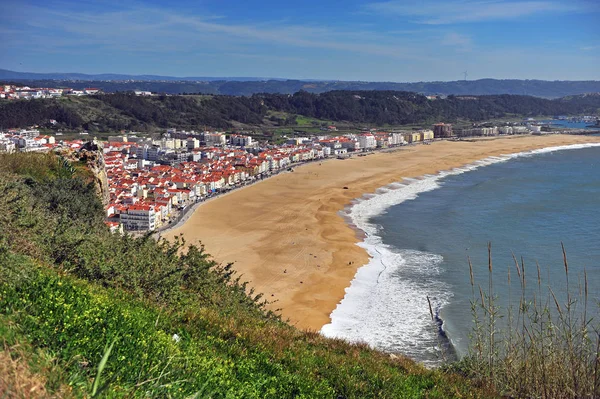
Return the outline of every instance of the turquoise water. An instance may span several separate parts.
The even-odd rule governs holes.
[[[370,264],[360,270],[342,302],[332,315],[332,323],[323,328],[323,334],[368,343],[383,350],[403,352],[420,361],[435,364],[439,359],[437,326],[431,321],[426,296],[430,297],[435,312],[443,321],[443,328],[459,355],[466,354],[471,324],[470,301],[472,297],[467,257],[471,257],[477,282],[487,286],[487,243],[492,242],[495,289],[500,304],[508,305],[507,269],[517,281],[512,254],[523,259],[533,287],[536,275],[536,262],[540,264],[544,284],[550,283],[559,296],[566,286],[561,247],[562,241],[567,251],[572,283],[587,269],[591,299],[596,303],[600,297],[600,146],[532,154],[511,158],[493,159],[459,170],[455,170],[445,177],[431,176],[392,187],[355,205],[349,213],[354,220],[368,235],[363,244],[373,258]],[[515,284],[512,288],[515,297],[519,287]]]

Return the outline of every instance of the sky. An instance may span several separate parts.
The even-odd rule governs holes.
[[[275,78],[410,82],[461,80],[482,78],[565,80],[600,80],[600,0],[375,0],[371,1],[339,0],[254,1],[250,0],[180,0],[176,1],[140,0],[79,0],[75,1],[33,0],[0,0],[0,68],[18,71],[145,74],[173,76],[226,77],[271,77]]]

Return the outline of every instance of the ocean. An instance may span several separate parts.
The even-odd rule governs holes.
[[[591,298],[595,304],[600,299],[600,146],[575,145],[489,158],[457,169],[393,184],[355,201],[344,214],[367,235],[361,245],[372,257],[370,263],[359,269],[344,298],[331,315],[332,322],[322,328],[323,335],[364,342],[386,352],[399,352],[427,365],[436,366],[444,360],[439,347],[450,343],[447,354],[461,356],[467,353],[472,325],[470,302],[472,295],[467,258],[471,259],[477,284],[487,285],[487,245],[491,241],[494,270],[495,291],[500,305],[508,306],[511,289],[514,301],[518,291],[513,255],[524,260],[531,276],[537,275],[536,262],[541,266],[543,285],[550,283],[560,299],[565,286],[561,241],[567,249],[572,284],[587,270]],[[437,321],[431,320],[427,297],[429,296]],[[513,274],[513,288],[507,286],[508,269]],[[600,317],[599,307],[595,306],[593,311]]]
[[[543,120],[537,121],[544,124],[550,124],[554,127],[578,129],[582,129],[599,130],[600,132],[600,127],[596,127],[591,124],[593,123],[585,122],[576,122],[569,120],[561,120],[554,119],[550,120]]]

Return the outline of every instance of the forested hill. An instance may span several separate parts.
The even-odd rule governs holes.
[[[120,93],[83,97],[70,97],[55,99],[7,101],[0,102],[0,128],[13,128],[47,124],[50,119],[58,121],[57,128],[84,129],[91,131],[110,131],[128,129],[140,131],[148,131],[170,127],[187,128],[231,128],[233,124],[260,127],[277,115],[285,117],[285,123],[293,125],[295,121],[294,114],[324,120],[376,125],[390,124],[394,125],[428,123],[439,121],[451,122],[459,120],[479,121],[508,116],[524,116],[594,114],[600,112],[600,94],[580,95],[551,100],[528,96],[508,95],[478,96],[449,96],[444,99],[429,99],[421,94],[395,91],[334,91],[318,94],[301,91],[293,95],[277,94],[257,94],[249,97],[216,95],[212,96],[201,95],[140,97],[132,94]]]

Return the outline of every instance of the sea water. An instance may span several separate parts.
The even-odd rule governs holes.
[[[447,356],[467,354],[472,323],[470,308],[472,293],[467,258],[471,259],[477,284],[487,287],[488,269],[487,244],[492,243],[494,289],[500,305],[508,305],[510,298],[518,299],[518,286],[513,256],[523,259],[532,284],[537,280],[536,262],[541,266],[543,285],[550,284],[560,297],[565,285],[561,243],[566,247],[572,282],[587,271],[591,303],[597,303],[600,295],[600,145],[574,145],[488,158],[464,167],[393,184],[357,201],[346,210],[346,215],[367,235],[360,245],[366,249],[372,258],[369,264],[359,269],[344,298],[331,315],[332,322],[322,328],[323,335],[364,342],[385,351],[402,353],[428,365],[438,365]],[[513,276],[512,288],[508,286],[507,276],[509,271]],[[451,343],[444,356],[440,348]],[[428,297],[435,317],[432,322]],[[598,306],[592,308],[598,316]]]
[[[575,121],[569,120],[563,120],[554,119],[550,120],[541,120],[537,122],[544,124],[549,124],[553,127],[575,129],[585,129],[597,131],[600,131],[600,127],[594,126],[592,122]]]

